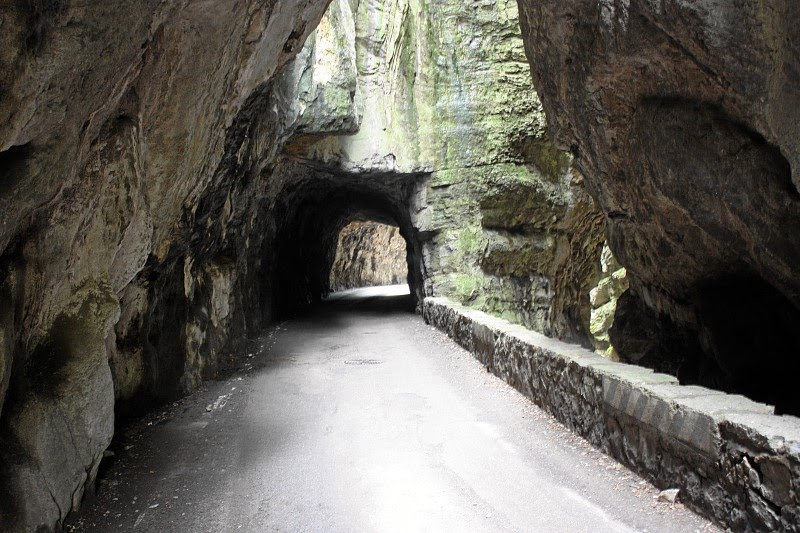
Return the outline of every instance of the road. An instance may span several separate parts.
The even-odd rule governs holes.
[[[264,333],[241,371],[127,428],[115,442],[113,463],[106,469],[95,501],[67,522],[67,531],[317,531],[321,532],[406,531],[711,531],[714,527],[682,506],[656,501],[657,490],[575,436],[503,382],[486,372],[476,360],[412,313],[408,293],[396,288],[358,289],[334,296],[308,316],[277,325]]]

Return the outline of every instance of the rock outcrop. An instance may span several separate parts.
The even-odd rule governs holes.
[[[619,298],[628,290],[629,286],[626,269],[620,266],[607,244],[603,249],[601,256],[601,268],[602,276],[596,287],[590,291],[590,301],[592,306],[590,328],[596,352],[615,361],[619,360],[619,356],[611,344],[609,332],[613,325]]]
[[[599,276],[599,256],[603,240],[602,217],[583,187],[583,177],[572,167],[570,154],[556,150],[548,139],[542,107],[532,89],[518,22],[517,4],[512,0],[459,2],[440,0],[424,5],[406,0],[383,0],[356,4],[341,0],[333,3],[316,36],[312,37],[285,82],[299,88],[303,127],[289,143],[281,160],[284,168],[305,168],[301,173],[321,173],[349,180],[384,181],[390,176],[406,176],[410,196],[391,203],[408,213],[407,222],[395,221],[410,244],[412,287],[417,295],[447,295],[469,305],[493,312],[553,335],[590,345],[588,294]],[[338,41],[328,37],[329,27],[352,21],[353,31],[340,28]],[[342,132],[331,131],[334,124],[345,126]],[[320,264],[310,258],[297,264]]]
[[[611,249],[628,272],[631,288],[619,303],[611,340],[623,358],[677,374],[684,382],[699,383],[742,392],[777,406],[780,411],[800,412],[792,371],[800,346],[796,325],[800,319],[800,241],[795,237],[800,229],[800,76],[798,69],[800,4],[783,0],[728,2],[596,2],[585,0],[520,0],[523,33],[534,77],[558,146],[571,150],[591,192],[607,216]]]
[[[164,2],[145,0],[130,3],[6,2],[0,13],[0,288],[0,520],[5,530],[52,528],[91,490],[100,459],[112,436],[115,410],[126,412],[189,390],[213,371],[222,348],[248,328],[242,307],[259,309],[242,288],[244,280],[258,272],[247,256],[247,201],[233,207],[242,198],[254,197],[250,174],[240,168],[250,140],[245,130],[253,115],[260,112],[275,73],[300,50],[326,8],[326,1],[269,3],[264,1]],[[275,126],[259,139],[260,160],[269,159],[269,150],[277,151],[279,128]]]
[[[331,291],[338,291],[360,287],[366,287],[406,283],[408,275],[406,244],[398,228],[380,223],[355,221],[344,227],[339,234],[334,261],[331,267],[330,280]]]

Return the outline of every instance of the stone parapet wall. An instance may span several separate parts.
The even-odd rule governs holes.
[[[551,339],[523,327],[452,302],[445,298],[426,298],[422,309],[425,321],[443,331],[482,362],[489,370],[506,381],[579,435],[662,488],[680,488],[681,501],[701,513],[737,531],[800,530],[800,418],[773,415],[773,407],[702,387],[680,385],[676,378],[641,367],[614,362],[582,348]]]

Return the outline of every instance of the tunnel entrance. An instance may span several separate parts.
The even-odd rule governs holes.
[[[382,173],[362,174],[315,166],[284,156],[275,171],[274,201],[268,206],[276,245],[270,263],[263,274],[273,281],[268,285],[271,292],[262,299],[271,303],[273,317],[282,318],[294,316],[333,292],[351,288],[400,283],[408,283],[412,297],[417,305],[422,299],[422,254],[414,219],[418,194],[426,178],[425,174]]]
[[[408,276],[407,254],[406,243],[399,231],[399,227],[372,221],[352,221],[340,231],[333,263],[330,270],[329,283],[331,292],[336,292],[356,288],[406,284]]]

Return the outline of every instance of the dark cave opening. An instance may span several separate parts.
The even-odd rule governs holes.
[[[0,152],[0,194],[6,194],[10,192],[23,180],[27,173],[28,163],[32,155],[32,148],[30,143],[20,145],[12,146],[6,150]]]
[[[715,280],[703,286],[699,292],[698,307],[701,319],[700,344],[704,351],[711,356],[721,372],[725,389],[775,406],[776,414],[800,415],[800,398],[797,394],[795,380],[800,354],[800,310],[775,288],[758,276],[739,276]],[[707,379],[702,373],[686,376],[691,381],[703,382]]]
[[[79,325],[74,321],[61,316],[55,322],[48,335],[32,352],[26,367],[26,376],[31,389],[38,394],[56,397],[59,393],[60,384],[66,379],[64,375],[66,367],[74,356],[76,341],[81,337],[74,332],[79,331]]]
[[[625,293],[619,299],[614,325],[610,332],[612,342],[625,361],[677,376],[682,384],[702,386],[730,393],[743,395],[753,400],[774,406],[776,414],[800,415],[800,397],[796,392],[795,380],[800,354],[800,310],[780,292],[756,274],[721,277],[699,285],[694,292],[693,305],[698,320],[694,324],[675,321],[666,314],[654,312],[632,289]]]
[[[699,385],[739,395],[774,406],[777,414],[800,414],[800,399],[791,380],[800,351],[800,305],[796,269],[800,261],[800,248],[796,237],[800,224],[800,203],[792,181],[791,164],[776,145],[718,105],[696,100],[655,98],[639,102],[628,144],[627,186],[638,195],[637,201],[624,207],[630,218],[609,218],[610,247],[628,271],[632,289],[620,298],[610,340],[624,360],[675,375],[685,384]]]

